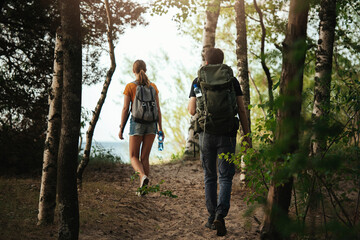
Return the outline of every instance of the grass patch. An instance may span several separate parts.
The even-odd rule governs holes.
[[[40,188],[39,189],[40,183],[33,179],[17,179],[13,178],[9,179],[0,178],[0,239],[14,240],[23,239],[56,239],[56,226],[37,226],[38,203]]]
[[[40,188],[40,180],[32,179],[20,179],[12,178],[10,179],[0,178],[0,239],[13,240],[26,239],[41,240],[46,239],[48,240],[57,239],[58,235],[58,212],[56,208],[55,212],[55,224],[48,226],[37,226],[38,205]],[[116,230],[117,224],[119,220],[119,212],[113,210],[118,208],[126,189],[118,188],[116,182],[110,183],[106,181],[91,181],[89,182],[84,182],[83,189],[79,194],[80,229],[80,233],[96,230],[109,233]]]
[[[108,166],[112,166],[116,164],[122,164],[124,163],[120,156],[118,156],[114,153],[114,149],[111,149],[105,148],[100,144],[94,143],[91,148],[90,158],[89,162],[89,166],[97,167],[99,166],[104,167]],[[82,148],[79,155],[79,163],[82,158],[83,150]]]

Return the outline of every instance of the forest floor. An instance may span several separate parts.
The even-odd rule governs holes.
[[[241,188],[239,171],[234,177],[230,211],[226,219],[226,225],[228,232],[225,237],[216,237],[216,231],[205,227],[208,215],[205,205],[204,192],[203,172],[199,159],[186,160],[173,163],[151,165],[150,184],[155,185],[164,181],[160,186],[160,191],[168,190],[179,197],[173,198],[162,196],[158,193],[150,193],[142,197],[136,196],[135,192],[139,184],[139,179],[133,181],[129,178],[134,172],[129,164],[117,164],[102,166],[90,166],[85,170],[82,190],[79,194],[80,226],[79,240],[138,239],[237,239],[260,239],[259,230],[260,226],[258,221],[262,219],[263,212],[261,207],[253,209],[243,201],[247,191]],[[0,178],[0,239],[57,239],[57,217],[54,225],[46,227],[36,226],[38,199],[40,184],[40,177],[38,178]]]

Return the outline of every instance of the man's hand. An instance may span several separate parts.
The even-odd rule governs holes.
[[[188,107],[188,111],[192,116],[195,115],[196,111],[196,97],[191,97],[189,100]]]
[[[252,148],[252,141],[250,137],[249,136],[245,136],[244,139],[244,141],[248,142],[247,143],[246,148]]]
[[[248,134],[244,136],[242,140],[242,144],[240,144],[244,147],[245,147],[244,153],[246,153],[247,149],[252,148],[252,141],[250,137],[249,138]],[[246,144],[244,143],[245,141],[246,143]]]

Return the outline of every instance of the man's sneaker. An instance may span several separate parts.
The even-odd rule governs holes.
[[[227,232],[225,225],[225,221],[223,217],[221,216],[217,216],[215,219],[213,224],[214,224],[217,231],[217,235],[220,236],[225,236]]]
[[[208,220],[206,224],[205,223],[205,227],[206,227],[212,230],[216,230],[216,228],[214,224],[213,225],[213,221]]]

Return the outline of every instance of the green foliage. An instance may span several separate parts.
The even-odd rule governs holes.
[[[358,230],[359,222],[354,217],[357,207],[360,178],[359,151],[359,145],[352,145],[349,139],[347,127],[335,122],[326,128],[326,132],[322,130],[322,135],[328,139],[328,147],[322,155],[309,156],[310,137],[312,133],[307,129],[312,126],[303,123],[300,148],[294,153],[283,153],[277,142],[273,144],[271,130],[261,125],[257,127],[258,132],[254,131],[252,138],[255,143],[255,149],[248,149],[244,154],[245,146],[241,147],[239,155],[224,157],[239,166],[243,160],[245,164],[246,180],[247,186],[250,190],[246,198],[249,203],[265,203],[268,187],[273,180],[278,186],[288,181],[289,177],[294,177],[294,200],[293,205],[296,209],[296,220],[288,228],[290,232],[300,235],[306,234],[303,230],[314,227],[321,232],[325,229],[321,224],[314,226],[309,226],[307,221],[310,217],[309,206],[316,201],[317,211],[329,219],[324,223],[328,234],[335,237],[346,228],[350,237]],[[319,125],[315,127],[315,131],[320,131],[316,128],[325,128]],[[339,227],[333,229],[328,226],[334,225]],[[300,224],[302,227],[294,227]],[[294,221],[290,219],[289,223]]]
[[[0,3],[1,12],[0,23],[1,32],[0,41],[2,46],[0,53],[0,121],[1,150],[5,156],[2,161],[4,168],[11,168],[31,171],[35,168],[41,169],[43,146],[45,136],[48,107],[48,95],[52,77],[55,37],[55,32],[60,23],[60,17],[58,9],[58,1],[45,0],[41,1],[29,0],[11,0]],[[81,12],[83,45],[86,49],[83,53],[83,83],[88,84],[100,81],[105,74],[103,66],[99,65],[99,60],[107,43],[107,32],[106,15],[103,1],[97,0],[95,1],[81,1]],[[130,27],[146,23],[142,16],[146,9],[136,3],[129,1],[115,1],[110,4],[113,15],[113,36],[116,40],[124,31],[125,27]]]
[[[131,182],[132,182],[137,179],[139,178],[139,172],[135,172],[134,174],[130,176],[130,178]]]
[[[113,153],[114,149],[104,148],[102,145],[98,144],[94,143],[96,144],[93,144],[90,156],[91,158],[90,164],[108,164],[123,163],[122,159],[118,156],[117,156]]]
[[[142,187],[140,187],[135,191],[141,195],[145,195],[149,193],[155,193],[159,192],[161,197],[162,196],[173,198],[177,198],[178,196],[173,194],[172,191],[168,190],[161,191],[161,186],[159,186],[165,182],[164,180],[161,180],[160,183],[153,185],[146,185]],[[139,172],[135,172],[134,174],[130,176],[131,183],[132,182],[133,182],[138,179],[139,179]],[[127,190],[126,192],[128,192]]]
[[[172,191],[169,190],[161,191],[160,186],[162,184],[166,181],[162,180],[161,179],[160,183],[153,185],[146,185],[140,188],[140,186],[137,190],[137,192],[141,194],[141,195],[145,195],[149,193],[155,193],[159,192],[161,197],[162,196],[173,198],[177,198],[178,196],[173,194]]]
[[[181,1],[175,0],[156,0],[151,3],[152,16],[153,14],[162,15],[168,13],[169,9],[176,9],[178,10],[176,14],[174,15],[173,19],[179,23],[183,22],[190,16],[196,12],[197,6],[199,1],[195,0],[179,0]]]
[[[171,155],[171,159],[170,162],[176,162],[180,161],[183,157],[185,149],[186,148],[182,148],[181,150],[176,153],[174,153]]]
[[[103,66],[99,64],[100,58],[103,54],[108,52],[107,48],[108,46],[107,34],[108,28],[107,16],[105,8],[105,2],[102,0],[85,0],[80,2],[80,6],[83,35],[83,45],[86,50],[83,55],[83,84],[93,84],[105,79],[106,74],[106,70],[104,70],[110,66]],[[123,34],[126,28],[141,25],[148,25],[143,16],[147,8],[134,1],[125,1],[121,0],[119,1],[110,1],[109,5],[111,13],[113,43],[116,44],[119,36]],[[102,78],[98,76],[103,76]]]

